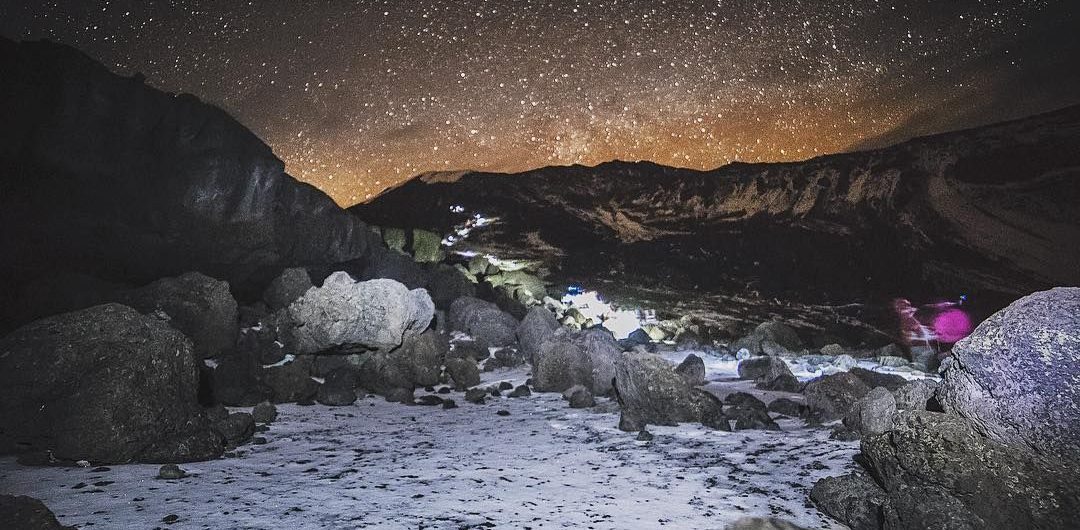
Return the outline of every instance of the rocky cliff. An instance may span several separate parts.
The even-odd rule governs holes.
[[[317,266],[346,262],[365,267],[382,245],[363,222],[347,213],[320,191],[289,176],[267,145],[222,110],[188,95],[169,94],[146,86],[140,78],[120,77],[71,47],[45,42],[14,42],[0,38],[0,113],[5,117],[0,133],[0,274],[2,291],[12,293],[36,279],[64,272],[76,272],[133,284],[194,270],[227,280],[238,290],[255,289],[289,265]]]

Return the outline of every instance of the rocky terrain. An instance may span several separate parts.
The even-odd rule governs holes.
[[[865,334],[835,322],[846,318],[888,333],[887,316],[876,309],[895,296],[925,301],[967,295],[980,320],[1031,291],[1080,283],[1080,219],[1072,205],[1080,200],[1080,106],[1028,119],[912,140],[894,147],[782,164],[733,164],[705,172],[665,167],[650,163],[613,162],[593,167],[550,167],[519,174],[459,173],[421,175],[349,211],[377,225],[423,228],[447,235],[477,214],[491,221],[454,243],[455,250],[533,261],[556,284],[578,283],[601,292],[613,301],[661,310],[672,308],[722,329],[734,319],[742,326],[774,316],[806,322],[806,328],[846,334],[856,339]]]
[[[723,335],[687,315],[645,318],[612,310],[600,316],[595,294],[553,283],[568,270],[587,271],[575,252],[595,259],[657,241],[659,225],[633,224],[614,211],[608,233],[584,222],[526,237],[520,253],[466,255],[461,239],[493,242],[522,227],[450,203],[442,211],[469,219],[452,227],[369,225],[285,174],[267,147],[219,110],[118,77],[68,47],[0,41],[2,62],[20,75],[0,79],[4,109],[17,118],[3,153],[5,279],[13,293],[0,334],[0,527],[13,527],[397,528],[588,527],[598,528],[865,529],[1069,528],[1077,510],[1080,412],[1080,287],[1020,293],[949,351],[927,345],[852,340],[816,323],[831,321],[859,330],[859,319],[838,313],[833,289],[850,286],[853,296],[872,296],[879,286],[856,277],[892,254],[855,259],[846,279],[837,273],[813,289],[767,288],[792,318],[751,318],[764,307],[757,295],[729,295],[747,309]],[[921,282],[934,265],[978,276],[988,298],[1071,278],[1070,262],[1035,263],[1035,254],[1008,260],[991,243],[932,214],[912,178],[896,176],[887,195],[874,178],[850,182],[843,202],[831,191],[794,210],[731,216],[717,203],[686,202],[716,229],[730,222],[758,238],[833,233],[837,245],[864,245],[869,225],[918,252],[964,248],[973,256],[967,263],[909,261]],[[1045,207],[1008,225],[1022,231],[1049,222],[1044,240],[1058,245],[1073,226],[1070,172],[1045,169],[1073,162],[1066,155],[1034,161],[1053,190],[969,177],[995,220]],[[1035,146],[1066,145],[1074,110],[1001,127],[931,139],[849,159],[912,152],[945,138],[985,157],[983,169],[1006,165],[992,156],[1004,135]],[[796,178],[798,165],[766,168],[761,180],[723,186],[755,205],[770,180]],[[1000,206],[989,188],[1015,185],[1015,204]],[[672,286],[694,276],[681,264],[689,249],[672,261]],[[905,230],[878,221],[883,210],[903,218]],[[777,268],[764,246],[745,255]],[[649,198],[642,174],[625,187]],[[767,247],[810,256],[782,239]],[[584,178],[619,195],[614,181]],[[925,169],[927,158],[892,161]],[[534,254],[540,242],[559,262]],[[593,190],[569,179],[564,189]]]

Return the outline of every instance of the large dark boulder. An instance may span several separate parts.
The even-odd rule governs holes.
[[[1067,464],[1045,460],[1030,452],[1007,447],[990,440],[977,431],[970,421],[955,415],[922,411],[903,412],[892,430],[879,436],[863,437],[862,452],[874,476],[889,497],[884,507],[884,527],[897,529],[938,528],[1070,528],[1075,526],[1075,516],[1080,507],[1080,488],[1073,469]]]
[[[987,436],[1008,446],[1024,447],[1051,458],[1064,459],[1080,466],[1080,288],[1058,288],[1022,298],[980,324],[972,334],[955,345],[950,368],[946,372],[937,396],[944,407],[969,419]]]
[[[463,332],[473,337],[481,347],[498,347],[510,345],[516,341],[515,333],[519,323],[512,315],[499,308],[496,304],[476,298],[463,297],[454,301],[450,306],[448,318],[451,329]]]
[[[876,482],[864,473],[859,472],[836,477],[826,477],[815,483],[810,493],[811,500],[817,507],[830,516],[845,523],[852,530],[878,530],[882,528],[883,520],[882,507],[886,501],[886,494]]]
[[[5,118],[0,134],[0,249],[0,292],[14,292],[12,287],[58,271],[82,272],[110,280],[138,284],[194,270],[229,281],[233,288],[257,297],[265,283],[287,266],[352,262],[357,267],[386,251],[376,233],[317,189],[291,178],[266,144],[222,110],[190,96],[166,93],[144,85],[140,78],[121,77],[71,47],[47,42],[15,42],[0,38],[0,112]],[[6,318],[26,320],[10,305],[3,310]]]
[[[621,409],[620,430],[639,430],[648,425],[676,425],[682,422],[700,422],[707,404],[695,389],[663,358],[651,353],[630,352],[620,355],[615,362],[615,391]]]
[[[65,526],[58,522],[54,514],[39,500],[25,496],[0,495],[0,523],[3,523],[5,528],[10,528],[14,530],[61,530],[74,529],[75,527]]]
[[[842,418],[850,411],[854,404],[871,390],[860,378],[849,372],[840,372],[835,374],[819,377],[807,383],[803,392],[810,412],[816,421],[827,422]]]
[[[200,358],[214,357],[232,351],[236,344],[238,332],[238,315],[237,304],[231,293],[227,282],[216,280],[196,271],[172,278],[163,278],[138,289],[118,293],[115,300],[145,314],[159,312],[167,316],[169,324],[181,331],[192,340],[195,353]]]
[[[106,463],[143,462],[180,462],[213,458],[222,452],[221,436],[214,432],[197,401],[198,371],[190,340],[164,322],[118,304],[109,304],[43,319],[22,327],[0,340],[0,446],[7,452],[17,448],[51,451],[58,458]]]
[[[537,306],[529,310],[516,329],[515,334],[520,347],[527,359],[531,362],[545,340],[550,337],[560,326],[554,314],[545,307]]]
[[[286,269],[272,281],[263,292],[262,299],[270,310],[274,311],[285,308],[305,294],[308,290],[314,286],[306,269],[295,267]]]

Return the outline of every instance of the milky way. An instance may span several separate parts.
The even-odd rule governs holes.
[[[646,159],[683,167],[710,168],[732,161],[781,161],[884,144],[915,135],[1021,116],[1080,102],[1077,31],[1080,25],[1073,0],[1008,2],[919,0],[845,1],[599,1],[595,2],[436,0],[345,2],[119,1],[11,2],[0,2],[0,33],[15,39],[47,38],[76,46],[121,74],[143,73],[149,83],[164,90],[193,93],[230,111],[271,145],[292,174],[323,189],[343,204],[352,204],[417,173],[436,170],[475,169],[518,171],[546,165]]]

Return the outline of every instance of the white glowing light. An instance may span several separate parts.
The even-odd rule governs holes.
[[[617,308],[601,299],[596,291],[586,291],[576,294],[568,294],[563,297],[562,302],[576,309],[585,317],[603,325],[607,329],[611,331],[616,339],[628,338],[631,333],[640,328],[642,323],[639,312],[635,310]]]

